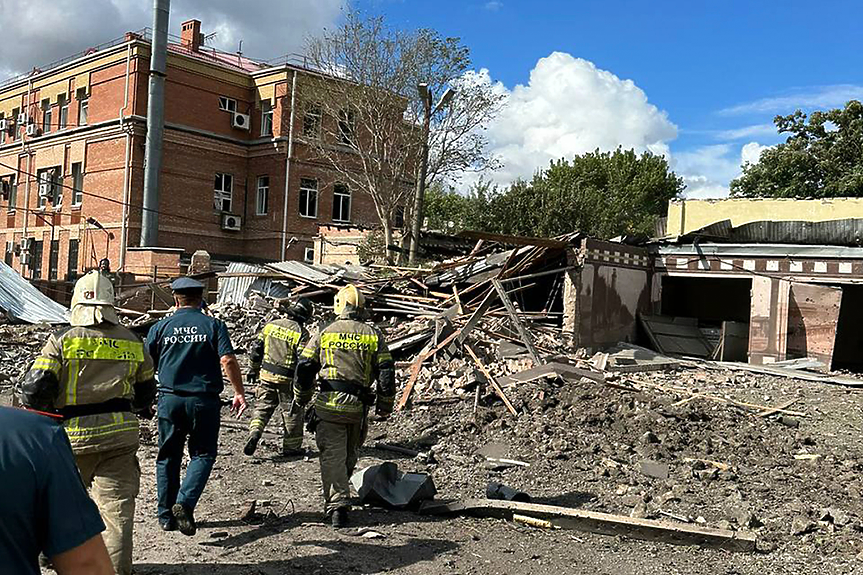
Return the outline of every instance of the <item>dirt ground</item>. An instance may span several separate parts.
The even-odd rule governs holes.
[[[564,530],[547,531],[497,519],[424,517],[412,512],[365,508],[352,513],[352,529],[336,532],[323,523],[316,449],[306,460],[286,461],[277,457],[278,437],[268,433],[255,459],[241,454],[246,431],[225,412],[218,461],[198,509],[199,533],[193,537],[161,532],[155,519],[155,439],[148,424],[139,453],[142,475],[135,534],[135,571],[139,574],[264,575],[290,573],[473,573],[674,574],[863,573],[863,504],[861,500],[863,457],[860,444],[863,413],[857,393],[841,388],[740,373],[685,370],[677,373],[634,375],[643,381],[665,382],[761,404],[776,405],[797,398],[791,409],[805,413],[806,417],[763,418],[725,404],[699,399],[681,404],[674,394],[638,394],[595,384],[546,382],[521,385],[510,393],[523,414],[517,419],[505,413],[500,402],[484,397],[475,416],[471,399],[423,403],[372,427],[358,467],[393,459],[402,470],[431,472],[439,491],[438,499],[483,496],[487,481],[499,481],[530,493],[535,501],[629,515],[668,519],[665,513],[719,527],[748,529],[758,536],[758,552],[749,553],[649,542]],[[499,452],[532,465],[495,471],[475,452],[490,443]],[[431,452],[431,457],[410,458],[372,447],[378,442],[388,442]],[[645,477],[638,464],[646,460],[669,465],[668,479]],[[250,522],[239,519],[245,500],[256,499],[261,513]],[[711,466],[685,461],[686,456],[730,464],[729,471],[713,472]],[[370,527],[384,537],[368,538],[356,534],[361,527]],[[9,403],[9,388],[4,388],[1,402]]]

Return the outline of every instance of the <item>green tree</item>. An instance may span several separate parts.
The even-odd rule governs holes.
[[[764,151],[757,163],[743,165],[743,174],[730,183],[731,195],[749,197],[820,198],[829,197],[863,197],[863,106],[859,101],[851,100],[841,109],[813,112],[808,116],[799,110],[789,116],[777,116],[774,120],[779,133],[790,134],[785,142]]]

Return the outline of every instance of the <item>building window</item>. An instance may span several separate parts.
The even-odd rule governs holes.
[[[31,273],[31,279],[41,279],[42,275],[42,269],[41,271],[42,263],[43,241],[39,240],[40,241],[32,241],[30,250],[29,263],[28,265]]]
[[[49,202],[56,208],[60,208],[62,201],[62,185],[63,179],[60,173],[60,167],[41,169],[37,172],[38,192],[38,208],[45,208]]]
[[[83,176],[82,163],[78,162],[72,164],[72,183],[73,189],[72,206],[79,206],[82,204],[83,196]]]
[[[299,201],[299,213],[302,217],[317,218],[318,199],[317,180],[313,179],[303,178],[300,180]]]
[[[306,109],[303,122],[303,133],[305,137],[312,138],[319,138],[320,136],[322,113],[320,104],[311,104]]]
[[[269,102],[262,102],[261,123],[261,137],[273,136],[273,110]]]
[[[78,262],[79,239],[69,239],[69,245],[66,280],[69,281],[73,281],[77,278]]]
[[[58,128],[62,130],[66,128],[68,122],[69,102],[65,95],[60,95],[58,100],[59,106]]]
[[[42,100],[42,133],[45,134],[49,133],[51,131],[52,113],[52,109],[49,100]]]
[[[11,174],[6,180],[8,187],[8,196],[5,198],[7,202],[7,210],[11,211],[15,210],[17,201],[17,180],[15,174]]]
[[[400,205],[396,207],[394,215],[394,227],[399,229],[404,227],[405,215],[405,207]]]
[[[350,221],[351,195],[350,190],[343,184],[335,184],[334,186],[332,220],[336,222],[346,222]]]
[[[5,254],[4,261],[8,266],[12,267],[13,263],[14,251],[14,241],[6,241],[6,249]]]
[[[88,124],[88,118],[89,98],[84,90],[80,90],[77,92],[78,108],[78,125],[81,126]]]
[[[56,281],[58,278],[59,248],[60,240],[53,240],[50,242],[48,280],[51,281]]]
[[[308,246],[304,248],[304,261],[308,263],[314,263],[314,248],[312,247],[308,247]]]
[[[223,96],[219,96],[219,109],[225,111],[236,113],[237,109],[237,101],[233,99]]]
[[[269,190],[269,176],[259,176],[257,179],[256,213],[256,215],[266,215],[268,212]]]
[[[342,110],[339,115],[338,123],[339,135],[339,143],[346,145],[353,145],[353,141],[355,136],[355,114],[353,110]]]
[[[230,212],[232,203],[232,189],[233,177],[231,174],[215,173],[214,198],[214,206],[217,211],[226,212]]]
[[[20,116],[20,111],[19,107],[12,110],[12,118],[11,118],[14,123],[13,134],[13,140],[17,141],[21,137],[21,133],[25,128],[24,124],[19,124],[18,119],[19,114]]]

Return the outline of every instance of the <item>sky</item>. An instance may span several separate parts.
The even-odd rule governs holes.
[[[723,197],[744,161],[756,162],[761,150],[784,140],[773,127],[774,115],[842,106],[849,98],[863,99],[863,52],[859,48],[863,2],[848,0],[801,1],[693,0],[351,0],[352,7],[383,16],[396,28],[434,28],[446,36],[458,36],[470,48],[475,71],[507,97],[506,107],[486,131],[492,151],[504,164],[490,179],[504,186],[517,177],[527,178],[554,159],[599,149],[633,148],[667,155],[673,170],[685,178],[687,197]],[[151,2],[137,0],[0,0],[0,22],[4,23],[4,40],[0,45],[0,77],[42,65],[151,24]],[[210,44],[233,52],[241,39],[245,55],[265,60],[301,50],[307,38],[337,24],[347,0],[172,0],[171,32],[178,35],[180,22],[191,17],[201,19]]]

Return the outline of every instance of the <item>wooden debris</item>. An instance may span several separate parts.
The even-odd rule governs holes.
[[[516,514],[544,519],[557,527],[610,535],[685,545],[691,544],[717,547],[731,551],[755,551],[756,535],[745,531],[733,531],[679,523],[636,518],[549,505],[485,499],[468,499],[446,503],[434,501],[426,502],[420,508],[421,513],[431,515],[442,515],[466,513],[510,519]]]
[[[512,415],[517,416],[518,414],[508,398],[492,374],[485,367],[469,344],[464,344],[464,348],[475,362],[477,366],[489,382],[496,393],[501,398],[505,405]]]
[[[542,360],[533,344],[532,338],[523,324],[520,319],[517,312],[503,286],[498,280],[492,280],[492,284],[503,304],[513,324],[518,332],[523,343],[536,364],[540,364]]]

